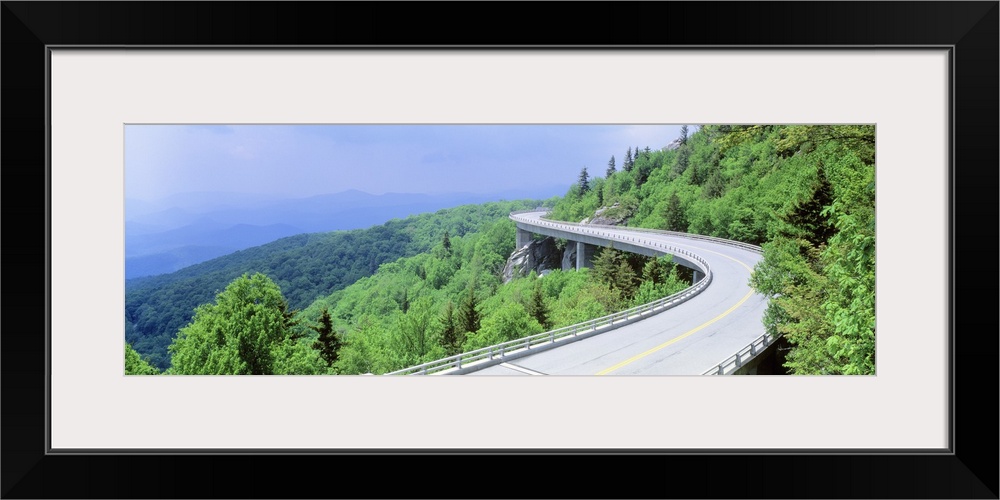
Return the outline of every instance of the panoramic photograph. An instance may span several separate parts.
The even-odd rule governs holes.
[[[532,376],[875,375],[875,125],[426,125],[140,125],[124,127],[124,374],[129,375],[425,375]]]

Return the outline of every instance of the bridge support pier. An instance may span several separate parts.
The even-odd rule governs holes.
[[[532,233],[517,227],[516,232],[516,245],[518,249],[522,248],[528,244],[532,241]]]
[[[576,242],[577,247],[576,252],[576,269],[578,270],[584,267],[591,268],[593,267],[592,259],[597,247],[592,245],[581,242]]]
[[[694,270],[693,273],[692,281],[692,285],[695,284],[703,278],[704,278],[705,274],[698,270]]]

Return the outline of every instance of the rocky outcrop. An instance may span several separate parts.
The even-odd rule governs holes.
[[[626,224],[629,218],[633,215],[631,211],[621,206],[618,202],[609,207],[602,207],[597,210],[592,218],[585,219],[582,223],[586,224],[607,225],[617,226]]]
[[[541,276],[553,270],[562,269],[562,253],[556,245],[554,237],[547,237],[540,240],[534,240],[530,243],[514,251],[508,259],[503,271],[503,282],[508,284],[513,278],[528,276],[533,270]]]

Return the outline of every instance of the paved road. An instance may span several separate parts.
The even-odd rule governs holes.
[[[511,215],[520,227],[534,227],[538,232],[559,230],[585,234],[594,239],[596,233],[603,233],[608,241],[628,239],[635,245],[649,247],[659,243],[693,252],[708,261],[713,273],[713,281],[702,293],[685,303],[647,319],[580,341],[471,373],[472,375],[699,375],[748,344],[765,332],[761,320],[766,304],[766,298],[753,292],[747,283],[752,269],[761,256],[753,251],[714,242],[673,235],[653,234],[622,228],[609,229],[543,221],[544,211]]]

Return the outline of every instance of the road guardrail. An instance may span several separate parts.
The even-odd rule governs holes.
[[[702,375],[727,375],[734,372],[761,353],[776,340],[766,333],[765,333],[740,350],[735,354],[702,373]]]
[[[532,353],[538,352],[615,329],[675,307],[689,300],[709,286],[712,276],[710,270],[700,281],[682,291],[646,304],[584,322],[455,355],[388,373],[385,375],[423,375],[451,373],[455,374],[473,371],[491,366]]]

